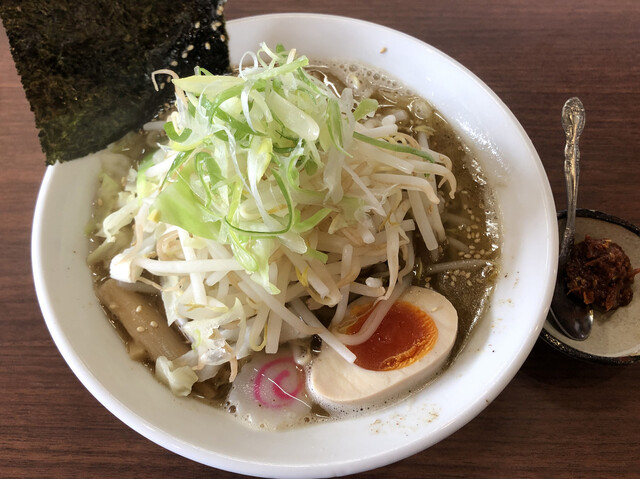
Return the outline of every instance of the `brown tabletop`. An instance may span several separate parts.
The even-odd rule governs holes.
[[[364,1],[326,0],[316,3],[291,0],[264,0],[260,2],[230,0],[226,10],[228,19],[263,13],[298,11],[338,14],[380,23],[419,38],[457,59],[487,83],[515,114],[531,138],[545,166],[559,209],[564,208],[564,184],[562,174],[564,136],[559,123],[560,108],[569,96],[579,95],[587,110],[587,125],[581,142],[582,160],[579,204],[640,223],[640,3],[636,0],[512,0],[465,2],[457,0],[374,0]],[[0,477],[240,477],[200,465],[167,451],[135,433],[108,412],[82,386],[60,356],[44,324],[34,291],[30,262],[31,223],[38,187],[46,168],[32,117],[10,55],[7,40],[2,30],[0,42]],[[442,442],[401,462],[356,476],[363,478],[414,477],[638,477],[640,469],[640,365],[610,366],[584,363],[564,356],[539,341],[519,372],[498,398],[470,423]]]

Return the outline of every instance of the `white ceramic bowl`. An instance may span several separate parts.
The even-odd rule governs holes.
[[[404,402],[370,415],[276,433],[252,431],[227,414],[190,399],[179,399],[155,380],[145,367],[129,359],[121,342],[107,321],[93,293],[90,274],[85,264],[87,243],[82,231],[89,217],[99,165],[92,157],[48,168],[39,194],[33,226],[32,251],[36,290],[46,323],[63,357],[86,388],[112,413],[143,436],[176,453],[213,467],[250,475],[277,477],[320,477],[340,475],[371,469],[405,458],[442,440],[472,419],[498,395],[522,365],[540,332],[550,301],[557,255],[557,224],[552,196],[540,159],[521,125],[492,91],[464,67],[427,44],[394,30],[361,21],[324,15],[286,14],[246,18],[228,23],[232,61],[238,62],[243,51],[256,49],[260,41],[294,47],[311,58],[336,58],[362,61],[392,73],[433,104],[476,151],[501,209],[504,236],[502,272],[486,318],[475,330],[468,345],[452,367],[427,388]]]

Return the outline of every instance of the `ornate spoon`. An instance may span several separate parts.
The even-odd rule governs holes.
[[[564,170],[566,183],[567,197],[567,217],[565,229],[561,241],[557,277],[551,307],[551,314],[560,330],[569,338],[580,341],[587,339],[590,334],[593,322],[593,310],[579,300],[575,300],[567,294],[565,269],[574,241],[575,225],[579,172],[579,163],[580,155],[578,143],[585,123],[585,111],[582,103],[576,96],[566,102],[562,111],[562,124],[566,137]]]

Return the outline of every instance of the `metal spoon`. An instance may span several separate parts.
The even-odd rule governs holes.
[[[551,307],[551,314],[560,330],[569,338],[580,341],[587,339],[590,334],[593,322],[593,310],[579,300],[575,300],[567,294],[565,269],[574,241],[575,225],[579,172],[579,163],[580,155],[578,143],[585,123],[585,111],[582,103],[576,96],[566,101],[562,111],[562,124],[566,137],[564,170],[566,183],[567,197],[567,220],[560,247],[558,271]]]

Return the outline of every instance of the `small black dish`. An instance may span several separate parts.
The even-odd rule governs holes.
[[[593,328],[590,337],[584,341],[576,341],[566,336],[556,328],[552,318],[548,316],[541,333],[542,339],[552,347],[570,356],[583,360],[600,363],[622,365],[640,361],[640,281],[634,281],[633,286],[634,297],[630,304],[607,313],[595,311]],[[640,228],[624,220],[598,211],[587,209],[577,209],[576,220],[575,243],[582,241],[587,234],[594,238],[607,238],[620,245],[629,257],[633,268],[640,266]],[[558,215],[559,232],[563,232],[566,219],[566,211],[560,211]]]

